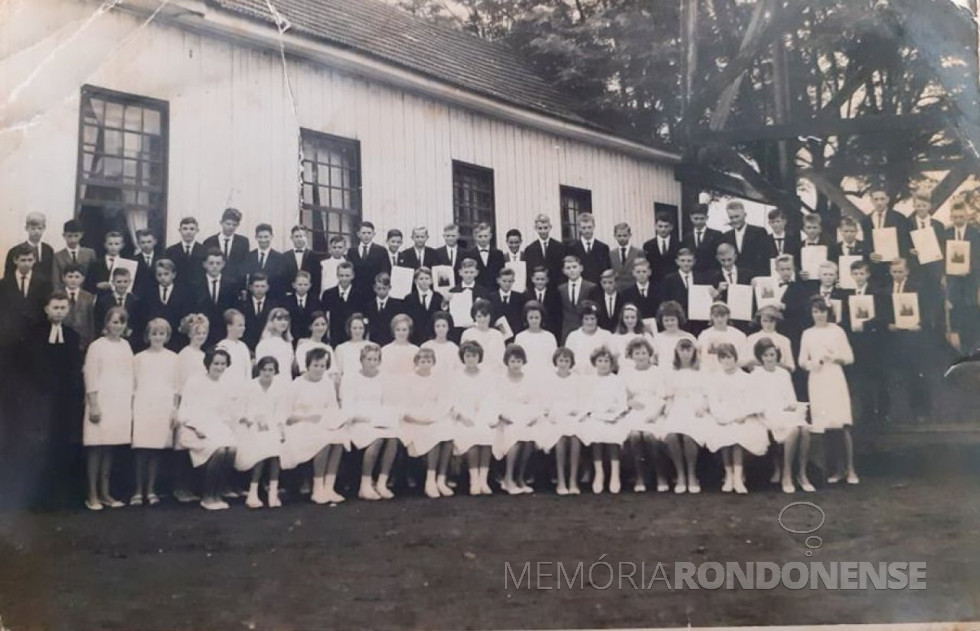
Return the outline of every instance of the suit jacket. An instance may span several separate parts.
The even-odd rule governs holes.
[[[165,257],[175,263],[177,277],[175,283],[189,288],[198,281],[203,271],[203,263],[206,257],[206,248],[201,244],[196,242],[192,243],[190,255],[186,253],[183,242],[181,241],[168,247],[165,251]]]
[[[889,209],[884,213],[884,227],[892,227],[896,228],[900,256],[906,257],[911,246],[911,241],[908,230],[908,219],[896,211]],[[871,263],[871,270],[872,282],[881,289],[890,284],[889,269],[889,261],[883,261],[878,263]],[[869,255],[874,252],[873,239],[873,233],[876,215],[873,211],[861,220],[862,233],[869,246]]]
[[[947,298],[954,307],[968,307],[977,305],[977,293],[978,277],[980,277],[980,232],[972,224],[965,227],[964,240],[970,243],[970,273],[966,276],[947,276]],[[946,230],[945,237],[947,243],[953,240],[957,237],[953,226]]]
[[[736,265],[736,284],[743,285],[751,285],[753,279],[756,275],[753,270],[742,266]],[[723,282],[727,282],[724,271],[719,268],[703,275],[703,279],[709,284],[717,288]],[[724,291],[718,300],[726,300]],[[768,272],[766,272],[763,276],[768,276]]]
[[[894,301],[893,296],[895,289],[895,285],[894,281],[890,279],[884,289],[879,295],[881,300],[880,309],[876,308],[876,312],[879,311],[884,315],[881,319],[885,327],[891,324],[895,324]],[[920,292],[921,288],[918,282],[912,278],[907,278],[903,288],[903,293],[913,293],[917,295],[919,305],[920,317],[923,311],[923,307]],[[905,335],[911,332],[908,331],[902,331],[898,333]],[[909,360],[913,360],[918,359],[910,357]]]
[[[620,246],[610,246],[610,256],[611,268],[616,273],[617,289],[621,291],[630,285],[633,281],[632,270],[634,261],[639,257],[643,257],[643,252],[641,249],[631,245],[627,247],[625,259],[624,259]]]
[[[413,329],[411,339],[414,344],[420,345],[433,337],[432,324],[432,318],[434,314],[442,310],[442,304],[446,298],[437,291],[429,291],[429,303],[427,307],[423,305],[420,295],[413,291],[403,301],[403,311],[413,319]]]
[[[372,243],[369,248],[367,258],[361,258],[361,244],[359,243],[348,250],[347,259],[353,264],[355,273],[354,286],[358,287],[360,292],[371,296],[375,277],[382,272],[390,271],[390,262],[385,248],[377,244]]]
[[[346,331],[346,321],[352,315],[359,312],[363,313],[366,300],[373,299],[373,295],[364,293],[357,285],[352,284],[346,301],[342,300],[339,286],[328,289],[322,293],[320,300],[322,306],[329,314],[330,344],[335,347],[349,340],[349,336]]]
[[[134,294],[130,293],[125,296],[122,305],[128,316],[128,326],[130,333],[128,340],[134,351],[146,347],[144,336],[145,332],[144,327],[145,321],[143,317],[141,299]],[[118,306],[113,291],[103,291],[96,295],[93,317],[95,329],[94,338],[101,337],[106,315],[111,307]]]
[[[64,322],[78,333],[80,348],[84,352],[95,337],[95,321],[94,309],[96,299],[94,295],[83,289],[79,289],[74,302]],[[100,323],[99,330],[103,327]]]
[[[660,251],[660,244],[659,237],[656,236],[643,244],[643,252],[646,259],[651,263],[652,269],[652,281],[659,281],[669,274],[677,270],[676,257],[681,245],[679,241],[674,235],[669,236],[668,248],[666,254],[662,255]]]
[[[694,270],[702,272],[718,268],[716,259],[717,249],[717,245],[721,243],[722,232],[709,228],[705,228],[701,242],[697,247],[695,244],[695,235],[693,230],[686,233],[682,240],[683,246],[693,251],[696,257]]]
[[[543,301],[540,301],[545,310],[544,321],[541,327],[551,332],[557,340],[561,339],[562,325],[562,302],[557,288],[545,288]],[[525,293],[527,301],[538,301],[537,290],[533,288]]]
[[[622,292],[624,303],[633,303],[639,310],[641,319],[656,317],[659,304],[658,287],[651,281],[644,298],[639,288],[635,283]]]
[[[532,290],[531,276],[535,267],[543,266],[549,271],[549,286],[556,289],[564,277],[562,273],[563,259],[566,254],[566,247],[558,240],[549,237],[546,248],[546,253],[542,251],[541,243],[539,238],[527,244],[522,254],[522,258],[527,264],[527,290]]]
[[[269,279],[269,295],[277,299],[286,295],[292,279],[286,280],[285,267],[285,258],[283,254],[271,247],[266,255],[264,267],[259,265],[259,249],[253,249],[249,253],[244,270],[247,277],[259,272],[265,273]]]
[[[799,266],[802,241],[799,233],[795,231],[788,231],[783,235],[782,252],[780,252],[775,236],[767,232],[767,255],[768,259],[775,258],[781,254],[788,254],[793,256],[798,268]]]
[[[319,293],[322,283],[322,257],[318,255],[309,249],[304,249],[300,257],[299,265],[297,265],[297,258],[294,249],[290,248],[282,252],[282,265],[281,269],[282,275],[283,293],[290,293],[291,285],[299,271],[305,271],[311,275],[311,296]],[[304,333],[303,337],[308,336]]]
[[[156,288],[157,284],[154,267],[156,263],[162,257],[156,252],[153,253],[151,263],[147,264],[146,260],[142,253],[126,257],[137,262],[137,268],[131,291],[142,298],[148,292]]]
[[[932,228],[944,257],[945,253],[946,230],[943,224],[937,220],[930,218],[927,225]],[[908,225],[910,243],[911,245],[911,232],[919,228],[918,219],[913,215],[907,219]],[[933,278],[937,278],[945,268],[944,260],[926,265],[936,269]],[[923,267],[918,262],[918,257],[909,254],[909,263],[914,274],[916,269]],[[925,279],[917,279],[923,281]]]
[[[0,282],[0,344],[20,344],[31,327],[45,319],[44,306],[51,289],[48,279],[35,272],[31,274],[26,296],[20,291],[19,282],[16,272],[6,275]]]
[[[64,270],[68,265],[72,263],[71,256],[67,249],[62,249],[54,254],[52,274],[52,283],[53,287],[59,290],[65,288],[62,279]],[[77,264],[81,266],[86,277],[87,277],[89,268],[96,259],[96,254],[94,250],[90,248],[80,246],[76,256],[77,260]]]
[[[101,283],[110,281],[110,271],[106,256],[102,255],[97,257],[89,266],[87,275],[83,284],[83,288],[92,293],[97,295],[101,290],[97,287]],[[120,255],[120,258],[125,258]]]
[[[598,306],[598,324],[600,328],[613,332],[617,327],[622,309],[626,302],[623,297],[623,293],[618,291],[614,295],[614,302],[612,312],[609,311],[609,307],[607,302],[608,298],[607,294],[599,287],[595,294],[595,300]]]
[[[312,314],[317,311],[325,311],[320,299],[312,291],[306,295],[304,302],[303,307],[299,306],[298,298],[295,293],[290,293],[282,300],[281,305],[289,311],[291,320],[290,330],[294,341],[308,337],[310,333],[309,327],[312,322]]]
[[[246,272],[247,262],[250,249],[250,242],[248,238],[239,234],[234,234],[230,245],[229,252],[223,274],[235,279],[238,283],[243,285]],[[222,245],[222,241],[220,233],[207,237],[203,243],[206,249],[215,248],[224,252]]]
[[[418,255],[414,247],[403,250],[399,253],[398,262],[399,266],[407,267],[415,270],[423,266],[430,268],[442,261],[435,249],[427,246],[423,250],[423,259],[420,263]]]
[[[591,282],[598,284],[601,273],[612,268],[609,246],[597,239],[593,239],[591,251],[587,254],[580,238],[567,246],[567,254],[576,256],[581,260],[583,267],[582,278]]]
[[[559,286],[557,291],[561,302],[562,324],[560,341],[564,342],[570,332],[581,326],[581,318],[578,312],[579,307],[585,300],[592,300],[599,288],[596,284],[583,279],[579,279],[579,285],[574,303],[572,302],[567,281]]]
[[[670,274],[664,278],[660,285],[660,303],[668,301],[677,301],[687,313],[689,305],[689,287],[685,285],[680,270]],[[691,284],[709,284],[708,274],[692,271],[691,274]]]
[[[269,314],[273,308],[280,306],[275,298],[270,295],[266,295],[262,302],[262,309],[257,313],[255,307],[256,306],[251,295],[246,298],[238,301],[236,308],[244,314],[246,327],[245,332],[242,339],[248,346],[250,350],[254,352],[256,346],[261,338],[264,329],[267,323]]]
[[[194,301],[193,290],[187,286],[181,286],[174,283],[167,291],[167,302],[163,303],[159,284],[155,282],[153,287],[145,292],[141,297],[143,318],[146,323],[155,318],[163,318],[170,324],[172,331],[171,338],[166,347],[177,352],[186,345],[186,337],[178,332],[182,318],[193,311],[195,306]]]
[[[240,287],[237,280],[222,273],[218,285],[218,291],[217,302],[211,298],[211,279],[205,274],[201,274],[198,281],[194,286],[194,302],[198,313],[204,314],[208,319],[210,324],[207,345],[212,345],[225,337],[226,329],[223,316],[225,310],[237,307],[239,299]]]
[[[855,256],[863,256],[866,260],[871,251],[869,243],[864,240],[856,240],[850,250],[850,255]],[[828,260],[839,264],[839,258],[845,255],[843,242],[838,242],[829,247],[828,252]]]
[[[394,340],[391,328],[391,320],[397,315],[405,313],[402,301],[389,296],[385,301],[384,310],[379,310],[377,297],[373,296],[365,302],[364,314],[368,319],[368,332],[370,341],[383,346]]]
[[[759,275],[768,275],[770,266],[769,259],[769,235],[763,227],[746,224],[741,250],[738,248],[735,230],[730,230],[724,233],[721,238],[721,243],[728,243],[736,247],[738,254],[737,265],[744,267]]]
[[[34,269],[42,278],[50,283],[53,279],[52,277],[54,266],[54,250],[50,245],[42,241],[40,244],[40,260],[35,262]],[[4,277],[11,276],[16,271],[16,266],[14,262],[13,253],[14,247],[7,254],[4,269]],[[26,241],[21,243],[16,247],[29,243]]]
[[[486,264],[484,264],[477,248],[473,248],[466,251],[463,258],[471,258],[475,260],[477,264],[478,273],[475,283],[491,291],[497,288],[497,278],[501,269],[505,267],[505,258],[503,252],[491,246],[488,255]]]
[[[524,293],[516,290],[511,290],[507,305],[503,305],[501,294],[499,289],[489,294],[488,299],[492,305],[491,320],[491,325],[494,326],[498,318],[504,317],[513,331],[515,335],[526,328],[523,316],[523,309],[526,302],[526,297]]]

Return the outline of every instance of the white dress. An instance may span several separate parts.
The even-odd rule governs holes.
[[[794,428],[806,426],[805,415],[806,405],[798,403],[790,373],[782,367],[778,366],[771,371],[758,366],[750,375],[751,394],[759,400],[761,407],[761,420],[777,443],[783,443]],[[796,407],[794,411],[786,410],[791,406]]]
[[[496,427],[499,422],[499,400],[494,395],[497,391],[497,375],[487,370],[481,370],[474,374],[461,370],[454,375],[451,385],[451,412],[453,419],[454,454],[463,455],[473,446],[492,446]],[[457,415],[463,417],[468,423],[457,418]]]
[[[538,375],[553,374],[554,370],[552,359],[557,347],[556,339],[551,332],[543,330],[536,333],[526,329],[515,336],[515,343],[523,348],[527,356],[527,363],[524,371],[530,375]]]
[[[376,440],[399,437],[398,413],[391,404],[391,390],[401,378],[390,378],[381,372],[370,378],[359,370],[345,372],[340,385],[340,400],[343,416],[347,422],[348,434],[355,448],[364,449]]]
[[[452,341],[438,342],[434,340],[429,340],[422,344],[421,348],[430,349],[434,352],[436,359],[436,363],[432,373],[442,376],[448,376],[454,373],[463,367],[458,353],[459,347]]]
[[[508,421],[502,419],[496,429],[492,446],[494,458],[503,459],[511,448],[519,442],[533,441],[536,431],[534,427],[544,415],[546,408],[543,400],[541,379],[522,373],[519,379],[515,379],[508,373],[498,378],[499,389],[496,394],[499,400],[498,413]]]
[[[83,445],[88,446],[123,445],[131,443],[133,423],[134,357],[129,343],[123,339],[113,341],[106,337],[99,337],[89,347],[84,362],[84,378],[86,393],[96,393],[101,415],[99,423],[89,421],[90,412],[87,400],[83,428]]]
[[[317,382],[311,381],[305,376],[296,379],[289,385],[285,398],[286,417],[319,415],[319,419],[315,421],[303,421],[285,425],[284,431],[285,437],[280,456],[281,468],[291,469],[310,460],[329,445],[340,445],[348,450],[350,441],[346,426],[346,419],[338,406],[335,385],[326,375]]]
[[[620,372],[627,389],[630,411],[623,420],[631,431],[641,432],[662,440],[665,436],[662,432],[663,428],[662,417],[665,405],[665,389],[663,372],[657,367],[653,366],[641,371],[634,368],[629,368]]]
[[[602,376],[597,375],[585,376],[583,381],[586,393],[585,406],[589,414],[580,427],[579,437],[586,446],[594,443],[603,444],[621,444],[626,441],[630,430],[625,420],[625,416],[628,411],[628,395],[625,382],[619,375],[613,374]]]
[[[414,374],[414,358],[420,347],[410,343],[400,344],[393,342],[382,347],[382,360],[380,370],[388,377],[398,378],[408,376]]]
[[[852,425],[851,401],[843,367],[833,360],[840,359],[845,364],[851,364],[854,360],[853,352],[844,331],[836,323],[820,327],[814,326],[804,331],[800,345],[799,366],[809,372],[808,387],[812,423],[811,432],[822,433],[827,429],[840,429]]]
[[[205,355],[204,351],[200,349],[196,349],[191,346],[185,346],[178,354],[178,386],[181,390],[191,377],[207,374],[207,370],[204,364]]]
[[[540,449],[550,451],[562,437],[578,437],[583,428],[583,420],[587,417],[588,411],[585,404],[587,399],[583,390],[583,377],[573,372],[566,377],[553,373],[544,382],[543,391],[546,395],[546,416],[532,427],[534,440]]]
[[[309,338],[305,338],[298,341],[295,352],[295,356],[300,376],[307,372],[306,359],[306,355],[309,351],[317,348],[325,350],[327,354],[328,361],[327,376],[340,375],[340,370],[336,356],[331,346],[323,342],[316,342]]]
[[[177,354],[167,349],[163,349],[159,352],[148,350],[138,353],[135,357],[135,393],[133,401],[133,423],[132,448],[169,449],[173,444],[174,431],[171,422],[175,396],[180,391],[179,376],[179,360]]]
[[[672,434],[685,435],[699,445],[703,446],[709,432],[715,424],[709,413],[708,408],[706,375],[702,371],[690,369],[672,369],[664,371],[664,389],[667,400],[661,433],[665,436]]]
[[[266,356],[270,356],[276,359],[279,365],[279,373],[275,379],[284,384],[291,383],[293,376],[293,367],[296,356],[294,351],[292,345],[280,336],[270,336],[264,338],[257,343],[255,354],[256,361]]]
[[[749,358],[743,361],[740,357],[740,365],[747,366],[751,364],[759,365],[759,361],[755,358],[755,346],[758,341],[764,338],[768,338],[774,343],[780,354],[779,364],[788,368],[790,372],[795,371],[796,367],[791,342],[789,338],[777,332],[772,332],[758,331],[748,336],[747,341],[747,349],[749,354]]]
[[[348,341],[341,344],[336,348],[335,355],[337,368],[336,373],[341,376],[347,371],[358,371],[361,365],[360,360],[360,354],[362,349],[371,342],[365,340],[359,341]]]
[[[503,360],[505,348],[505,341],[502,334],[496,329],[492,328],[482,331],[475,326],[467,329],[462,333],[460,345],[467,341],[475,341],[480,344],[484,352],[484,356],[481,366],[483,370],[489,370],[499,375],[506,369]]]
[[[257,378],[248,384],[244,398],[244,410],[242,415],[250,424],[238,423],[236,427],[237,448],[235,462],[236,469],[240,471],[248,471],[264,460],[279,457],[282,451],[285,421],[288,414],[286,407],[286,396],[291,385],[275,378],[268,389],[264,389]]]
[[[617,356],[620,370],[627,368],[632,368],[633,361],[626,358],[626,351],[629,343],[633,340],[639,338],[645,339],[652,346],[656,337],[647,332],[639,333],[612,334],[612,345],[611,349]]]
[[[180,424],[178,438],[180,444],[189,451],[193,466],[198,467],[206,463],[218,448],[233,447],[237,444],[232,427],[239,420],[235,417],[240,411],[234,403],[232,388],[237,386],[237,381],[227,380],[224,374],[217,382],[206,375],[199,375],[190,379],[182,390],[178,418]],[[203,432],[203,437],[197,436],[197,431]]]
[[[215,348],[225,350],[231,356],[231,363],[222,376],[222,380],[227,380],[237,395],[244,391],[246,384],[252,380],[252,358],[247,344],[241,341],[232,341],[228,339],[223,339],[216,344]]]
[[[697,338],[691,334],[685,331],[679,331],[675,333],[663,331],[654,336],[653,343],[655,358],[655,362],[658,366],[669,370],[673,369],[674,353],[677,344],[680,340],[685,339],[689,340],[697,346]]]
[[[453,425],[449,415],[450,405],[448,398],[448,389],[440,376],[433,373],[426,377],[416,374],[403,377],[399,386],[392,390],[392,404],[400,414],[400,437],[411,457],[424,456],[442,441],[451,441],[453,437]],[[410,417],[414,420],[410,423],[405,417]]]
[[[595,375],[595,369],[591,362],[591,355],[594,350],[604,346],[613,352],[612,334],[604,329],[598,329],[592,334],[585,334],[580,327],[568,334],[564,345],[573,352],[575,357],[574,372],[583,375]]]
[[[739,368],[730,373],[720,372],[708,375],[708,398],[711,417],[715,423],[706,437],[706,445],[710,451],[715,452],[724,447],[738,445],[754,455],[761,456],[767,452],[769,445],[767,430],[757,415],[762,411],[761,403],[753,391],[750,376]]]
[[[738,363],[741,364],[752,355],[748,349],[746,335],[732,326],[728,326],[724,331],[718,330],[713,327],[704,330],[698,337],[698,347],[701,370],[708,372],[720,372],[721,368],[716,355],[716,349],[718,345],[725,343],[731,344],[735,347],[738,357]]]

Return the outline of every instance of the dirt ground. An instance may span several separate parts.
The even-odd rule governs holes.
[[[414,495],[380,503],[352,502],[333,508],[294,502],[278,510],[249,511],[240,505],[218,514],[167,503],[153,508],[0,515],[0,629],[140,629],[570,628],[888,622],[977,619],[980,615],[980,541],[975,534],[980,515],[980,469],[977,446],[933,447],[865,459],[860,486],[823,488],[816,494],[787,496],[765,483],[763,462],[752,469],[750,482],[758,491],[744,497],[720,494],[713,476],[702,496],[642,495],[559,497],[546,492],[530,496],[429,500]],[[650,590],[598,588],[543,590],[505,588],[506,562],[519,574],[524,562],[563,562],[568,568],[597,561],[648,563],[683,561],[806,561],[803,536],[786,533],[776,522],[780,509],[793,500],[814,501],[828,516],[818,534],[824,542],[812,561],[927,561],[926,591],[794,591],[781,587],[771,591],[669,591],[662,583]]]

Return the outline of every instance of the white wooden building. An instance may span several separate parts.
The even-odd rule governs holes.
[[[326,234],[351,232],[359,218],[372,220],[380,230],[429,225],[435,246],[443,224],[491,219],[501,245],[505,230],[516,226],[530,238],[536,213],[548,213],[556,225],[582,207],[595,212],[599,237],[611,241],[613,224],[629,220],[639,238],[653,233],[654,207],[677,208],[681,194],[672,169],[679,156],[610,135],[574,114],[569,99],[533,75],[521,58],[502,45],[431,25],[376,0],[10,0],[0,6],[0,252],[21,240],[24,215],[37,209],[50,218],[46,240],[61,248],[60,224],[71,217],[129,217],[129,228],[147,221],[170,242],[176,240],[180,217],[197,216],[203,236],[217,231],[221,210],[231,205],[243,211],[245,235],[261,222],[272,223],[280,246],[298,218],[314,230],[319,250]]]

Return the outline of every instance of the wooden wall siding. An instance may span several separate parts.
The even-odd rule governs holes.
[[[6,112],[0,129],[31,119],[30,127],[0,132],[0,220],[0,250],[16,242],[25,213],[40,209],[49,215],[48,239],[60,247],[60,224],[73,214],[80,86],[86,84],[166,100],[170,105],[168,241],[176,239],[179,218],[189,214],[197,216],[206,235],[215,231],[222,208],[232,204],[244,211],[246,233],[260,222],[271,222],[282,245],[297,218],[299,129],[303,127],[361,141],[364,216],[383,229],[428,225],[434,246],[441,242],[441,226],[452,219],[451,161],[458,160],[493,169],[498,230],[515,227],[532,236],[534,214],[546,211],[558,225],[560,184],[591,190],[599,237],[611,241],[613,224],[629,220],[638,236],[653,234],[653,203],[679,204],[679,188],[670,165],[643,161],[622,154],[507,123],[400,90],[393,89],[298,60],[289,60],[288,70],[296,100],[298,121],[287,94],[279,55],[204,36],[169,25],[154,24],[138,33],[139,21],[127,13],[114,13],[104,16],[58,53]],[[16,19],[0,27],[0,93],[7,93],[91,13],[93,4],[77,0],[40,0],[31,3],[32,45],[28,47]]]

